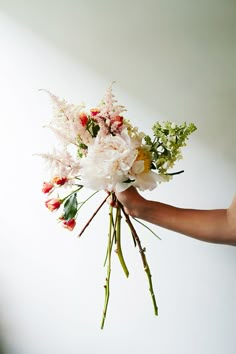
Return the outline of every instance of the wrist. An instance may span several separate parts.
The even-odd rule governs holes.
[[[130,209],[130,215],[136,218],[142,219],[146,219],[145,218],[148,213],[148,200],[147,200],[144,198],[139,198],[139,199],[135,201]]]

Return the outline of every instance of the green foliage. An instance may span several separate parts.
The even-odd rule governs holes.
[[[129,178],[128,179],[122,182],[123,183],[131,183],[135,181],[136,180],[133,180]]]
[[[98,132],[100,129],[99,125],[92,119],[89,119],[87,123],[86,129],[87,129],[93,138],[97,136]]]
[[[152,128],[154,137],[152,141],[149,135],[144,138],[146,145],[149,149],[152,154],[152,169],[157,169],[159,174],[166,174],[167,170],[173,167],[176,161],[182,158],[181,149],[182,147],[186,146],[186,142],[189,137],[197,128],[193,123],[188,124],[188,126],[186,122],[180,125],[175,124],[170,122],[166,122],[162,123],[156,122]]]
[[[63,219],[67,221],[74,218],[77,213],[78,205],[77,197],[77,193],[73,193],[65,202],[64,204],[64,208]]]
[[[88,149],[87,145],[79,141],[79,138],[78,141],[78,147],[77,154],[79,158],[82,158],[84,155],[85,153],[85,149],[86,150]]]

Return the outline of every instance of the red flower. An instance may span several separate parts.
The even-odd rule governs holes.
[[[88,117],[86,113],[82,112],[81,112],[79,116],[82,126],[85,127],[88,121]]]
[[[46,194],[47,193],[49,193],[54,186],[53,185],[51,182],[43,182],[42,192]]]
[[[100,114],[100,110],[96,108],[94,108],[90,110],[92,116],[96,116],[99,112]]]
[[[56,176],[52,179],[52,183],[59,185],[63,185],[68,181],[67,177],[60,177]]]
[[[76,224],[76,223],[75,219],[72,219],[68,220],[64,220],[62,224],[64,225],[62,226],[70,231],[72,231],[74,228]]]
[[[123,122],[123,117],[118,115],[119,116],[116,116],[111,119],[111,124],[115,124],[118,128],[122,126]]]
[[[51,211],[53,211],[59,209],[59,208],[61,204],[61,200],[60,200],[56,198],[54,198],[47,200],[45,203],[46,207]]]

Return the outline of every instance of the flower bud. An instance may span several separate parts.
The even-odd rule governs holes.
[[[86,113],[82,112],[81,112],[79,116],[80,120],[82,126],[85,127],[88,121],[88,117]]]
[[[46,194],[47,193],[49,193],[54,186],[53,187],[53,183],[49,182],[43,182],[42,192]]]
[[[100,110],[96,108],[94,108],[90,110],[92,116],[96,116],[99,112],[100,114]]]
[[[53,211],[59,209],[59,208],[61,204],[61,200],[56,198],[54,198],[47,200],[45,203],[46,207],[51,211]]]
[[[52,179],[52,183],[59,185],[63,185],[68,181],[67,177],[60,177],[56,176]]]
[[[65,219],[62,223],[64,228],[69,229],[67,230],[72,231],[74,228],[76,224],[76,223],[75,219],[71,219],[67,221]]]
[[[116,125],[117,128],[121,127],[123,123],[123,117],[118,115],[116,116],[111,119],[111,123]]]

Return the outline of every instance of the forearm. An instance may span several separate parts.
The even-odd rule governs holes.
[[[228,209],[204,210],[200,210],[179,208],[169,205],[154,201],[147,200],[140,195],[135,188],[131,187],[124,192],[116,194],[118,199],[124,206],[126,212],[132,216],[149,222],[170,230],[198,239],[203,241],[226,244],[232,245],[236,245],[236,195]]]
[[[165,204],[157,202],[145,200],[139,207],[134,209],[137,217],[164,228],[204,241],[224,244],[236,244],[236,237],[233,233],[228,224],[227,213],[227,209],[211,210],[199,210],[178,208]]]

